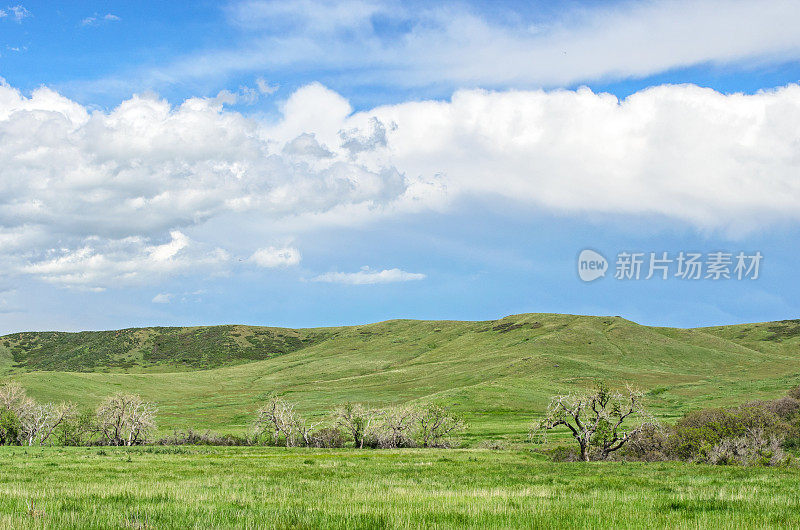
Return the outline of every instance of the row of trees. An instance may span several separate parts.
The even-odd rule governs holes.
[[[531,434],[534,441],[543,442],[550,431],[562,427],[570,433],[575,442],[574,451],[557,448],[552,451],[555,458],[565,460],[592,460],[625,459],[650,461],[677,460],[724,464],[757,465],[782,465],[792,460],[786,449],[800,449],[800,387],[793,389],[785,396],[774,400],[754,401],[733,407],[696,410],[686,414],[674,425],[660,424],[647,410],[644,403],[645,394],[630,387],[623,391],[613,391],[601,382],[594,390],[583,393],[554,396],[544,416],[534,427]]]
[[[292,446],[342,447],[348,441],[356,448],[441,447],[451,447],[455,435],[464,429],[464,422],[445,407],[435,404],[422,406],[412,405],[397,406],[384,409],[372,409],[359,404],[349,403],[338,407],[326,418],[317,422],[311,422],[297,413],[293,404],[277,396],[271,396],[264,407],[259,409],[254,426],[255,439],[266,444]]]
[[[420,406],[409,405],[378,409],[350,403],[337,407],[329,416],[318,421],[310,421],[299,414],[291,403],[273,394],[257,412],[251,435],[246,437],[224,436],[186,431],[155,440],[157,406],[133,394],[120,393],[106,397],[95,410],[80,411],[74,403],[39,403],[28,395],[19,383],[10,382],[0,386],[0,445],[97,445],[130,446],[153,442],[168,445],[190,444],[243,445],[261,444],[316,447],[343,447],[349,443],[358,448],[427,447],[449,447],[455,435],[464,429],[464,423],[446,408],[435,404]]]
[[[155,404],[143,400],[137,395],[119,393],[108,397],[93,411],[80,412],[74,403],[40,403],[27,395],[23,387],[17,383],[11,382],[0,386],[0,445],[43,445],[47,444],[78,445],[98,444],[103,445],[129,446],[144,443],[156,428],[155,417],[157,409]]]

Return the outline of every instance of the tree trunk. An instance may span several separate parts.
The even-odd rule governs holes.
[[[585,462],[589,462],[590,461],[588,449],[588,445],[584,443],[580,443],[580,454],[581,460]]]

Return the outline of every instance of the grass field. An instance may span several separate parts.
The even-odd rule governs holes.
[[[0,528],[457,528],[800,528],[800,469],[715,467],[678,463],[639,464],[627,463],[552,463],[529,451],[445,450],[411,450],[375,451],[256,448],[0,448]]]
[[[318,417],[344,401],[357,401],[380,407],[396,403],[440,401],[464,416],[470,426],[464,437],[470,444],[486,438],[523,441],[532,418],[543,410],[552,394],[590,386],[598,377],[616,385],[629,382],[648,391],[651,407],[658,416],[670,422],[688,409],[738,403],[750,399],[778,397],[800,382],[800,322],[794,321],[685,330],[642,326],[618,317],[590,317],[548,314],[524,314],[486,322],[421,321],[397,320],[361,326],[304,330],[226,326],[219,328],[147,328],[143,330],[73,334],[17,334],[0,338],[0,373],[21,382],[35,398],[46,401],[71,400],[84,407],[94,407],[104,397],[120,390],[136,392],[158,404],[161,432],[192,427],[240,434],[247,429],[255,411],[271,391],[295,403],[303,414]],[[149,344],[162,344],[161,353],[169,350],[177,356],[172,364],[165,356],[156,365],[137,361],[127,367],[102,365],[111,350],[125,356],[132,336],[146,336]],[[81,372],[48,370],[47,355],[55,355],[59,363],[74,357],[93,369]],[[255,343],[267,348],[249,353],[263,360],[243,360],[242,345]],[[207,370],[183,363],[188,359],[207,358]],[[286,351],[268,350],[280,341]],[[207,347],[202,356],[191,348]]]
[[[341,402],[354,401],[377,407],[403,403],[435,401],[450,406],[469,422],[462,450],[326,450],[249,447],[0,447],[0,528],[664,528],[800,528],[800,468],[748,468],[680,463],[553,463],[524,444],[528,428],[553,394],[588,387],[601,378],[617,386],[628,382],[647,390],[651,410],[668,422],[687,410],[780,396],[800,382],[800,321],[791,321],[687,330],[644,326],[616,317],[528,314],[488,322],[392,321],[353,327],[298,330],[228,326],[213,328],[160,328],[75,334],[17,334],[0,338],[0,375],[21,382],[35,398],[45,401],[70,400],[87,409],[117,391],[135,392],[158,403],[160,433],[189,428],[241,434],[269,393],[279,393],[306,416],[319,418]],[[507,450],[481,449],[488,439]]]

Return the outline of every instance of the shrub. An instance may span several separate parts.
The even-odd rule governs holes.
[[[93,436],[97,430],[95,423],[95,414],[88,410],[80,413],[76,413],[66,418],[59,426],[56,433],[56,438],[61,445],[68,446],[75,446],[92,445],[93,441]]]
[[[754,431],[740,437],[722,440],[709,451],[708,458],[709,463],[718,465],[735,464],[749,466],[754,465],[771,466],[784,464],[787,460],[787,456],[782,450],[779,438],[774,435],[767,435],[762,431]]]
[[[670,446],[671,430],[667,427],[659,425],[646,425],[632,436],[626,445],[621,451],[620,457],[626,460],[632,460],[648,462],[662,461],[669,460],[671,456]]]
[[[544,453],[551,458],[553,462],[575,462],[582,461],[577,448],[573,446],[558,446],[551,449],[545,450]]]
[[[174,431],[172,435],[161,438],[155,442],[158,445],[189,445],[212,446],[243,446],[250,445],[250,441],[246,438],[229,434],[223,435],[218,435],[209,431],[202,433],[190,429],[186,431]]]
[[[733,440],[757,434],[761,437],[781,439],[785,436],[787,425],[776,414],[760,404],[750,404],[731,409],[708,409],[687,413],[677,424],[670,445],[670,452],[681,459],[709,461],[712,450],[726,440]]]
[[[800,450],[800,415],[796,415],[789,423],[786,435],[782,443],[783,448],[793,450]]]
[[[15,445],[19,443],[18,441],[20,434],[20,422],[14,412],[8,409],[2,409],[0,412],[0,445]]]
[[[789,420],[800,411],[800,402],[798,399],[788,396],[772,400],[751,402],[744,405],[746,407],[760,407],[774,414],[783,420]]]
[[[335,427],[323,427],[314,432],[311,437],[311,446],[319,448],[343,448],[347,443],[347,438],[344,432]]]

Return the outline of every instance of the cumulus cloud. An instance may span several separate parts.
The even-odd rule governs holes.
[[[152,302],[153,303],[162,304],[166,304],[170,303],[173,296],[172,294],[168,293],[160,293],[153,297]]]
[[[229,254],[221,248],[204,249],[177,230],[170,233],[170,240],[162,244],[151,245],[141,238],[137,237],[106,241],[95,237],[88,237],[80,248],[72,249],[67,248],[49,251],[42,260],[21,267],[21,271],[56,284],[102,291],[105,287],[122,283],[135,284],[146,283],[191,269],[220,266],[229,260]]]
[[[458,91],[449,102],[429,101],[381,107],[353,116],[347,123],[366,131],[374,119],[395,125],[387,132],[386,149],[392,164],[408,175],[441,175],[449,196],[498,197],[552,212],[655,216],[690,224],[702,230],[723,230],[733,234],[754,230],[777,221],[800,221],[800,182],[798,178],[800,130],[795,125],[800,117],[800,86],[794,85],[750,95],[726,95],[692,85],[650,87],[621,101],[612,95],[595,93],[588,89],[548,91]]]
[[[286,266],[297,265],[301,259],[300,252],[295,247],[288,247],[278,248],[271,246],[270,247],[259,249],[249,258],[260,267],[271,268]]]
[[[240,215],[261,226],[279,226],[286,234],[320,225],[366,223],[388,216],[453,208],[462,197],[475,201],[504,200],[536,211],[657,217],[707,230],[741,233],[779,222],[800,222],[800,182],[798,178],[800,134],[800,86],[794,85],[750,95],[728,95],[691,85],[653,87],[622,99],[584,89],[548,91],[458,91],[447,101],[422,101],[383,106],[354,114],[348,100],[317,83],[296,90],[282,105],[279,119],[264,121],[229,110],[214,98],[190,98],[176,107],[154,96],[134,96],[110,111],[91,110],[44,87],[27,96],[5,84],[0,89],[0,274],[27,274],[65,286],[99,288],[190,271],[223,272],[229,265],[229,251],[205,240],[203,227],[216,218],[236,223]],[[248,249],[260,266],[290,265],[301,259],[297,248]]]
[[[137,281],[149,273],[172,274],[215,267],[224,262],[222,249],[209,249],[189,241],[184,231],[221,215],[256,213],[263,222],[331,215],[346,219],[351,208],[365,215],[387,209],[396,201],[403,201],[409,187],[405,177],[388,164],[365,165],[338,147],[337,132],[351,110],[342,97],[316,84],[302,89],[287,100],[284,118],[275,124],[262,123],[225,109],[217,99],[190,99],[175,107],[153,96],[134,96],[109,112],[92,111],[44,87],[27,97],[8,85],[0,86],[0,252],[6,271],[29,274],[63,285],[100,288],[119,281]],[[166,264],[152,260],[154,250],[165,240],[181,242],[181,251]],[[316,126],[317,150],[303,136],[307,125]]]
[[[412,273],[396,268],[377,271],[365,266],[359,271],[354,273],[332,272],[326,273],[315,277],[310,281],[319,282],[348,284],[352,285],[364,285],[412,281],[425,279],[427,275],[420,273]]]

